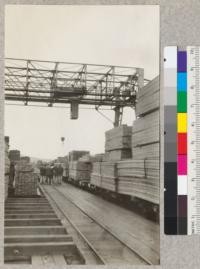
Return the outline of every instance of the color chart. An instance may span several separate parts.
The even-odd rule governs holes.
[[[188,235],[200,233],[200,143],[200,47],[189,47],[184,51],[180,50],[175,46],[165,47],[164,54],[164,143],[164,183],[165,187],[164,198],[165,204],[164,213],[165,217],[164,224],[166,234]]]
[[[164,185],[165,189],[164,196],[164,228],[166,234],[177,234],[177,218],[178,214],[177,199],[177,47],[172,46],[164,48]]]

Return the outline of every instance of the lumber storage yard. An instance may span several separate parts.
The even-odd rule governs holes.
[[[98,265],[144,265],[159,264],[159,181],[160,176],[159,149],[159,77],[146,82],[141,68],[133,68],[100,66],[104,71],[96,72],[93,65],[77,64],[77,69],[72,69],[72,64],[62,63],[43,62],[46,68],[39,67],[41,63],[29,60],[7,59],[5,69],[6,80],[5,87],[5,99],[9,101],[22,102],[26,107],[31,103],[46,103],[50,108],[57,104],[69,104],[71,109],[70,120],[79,120],[79,105],[93,105],[97,109],[102,106],[111,107],[114,112],[113,127],[105,132],[105,143],[104,151],[92,155],[88,149],[82,150],[75,149],[56,158],[51,160],[38,159],[34,160],[29,156],[23,156],[20,149],[10,149],[12,142],[12,136],[5,136],[5,225],[4,252],[5,264],[59,265],[73,265],[77,264]],[[124,107],[132,107],[136,116],[131,126],[122,123]],[[73,87],[69,74],[73,74]],[[65,138],[61,136],[61,143],[65,143]],[[68,69],[62,69],[66,65]]]

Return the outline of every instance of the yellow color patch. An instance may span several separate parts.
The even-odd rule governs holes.
[[[178,113],[177,118],[177,125],[178,133],[186,133],[187,131],[187,113]]]

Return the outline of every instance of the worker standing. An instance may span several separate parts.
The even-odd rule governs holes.
[[[53,170],[53,182],[56,186],[58,180],[58,176],[57,167],[58,166],[54,165]]]
[[[63,172],[63,168],[61,164],[58,166],[58,184],[61,184],[62,182]]]
[[[44,184],[44,180],[45,170],[44,165],[41,165],[40,170],[40,183],[43,184]]]
[[[51,185],[52,184],[53,174],[53,166],[49,164],[46,169],[47,184]]]

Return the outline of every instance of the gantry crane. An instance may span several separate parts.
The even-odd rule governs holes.
[[[10,101],[19,101],[24,103],[24,105],[29,105],[31,102],[44,103],[51,107],[55,104],[71,104],[71,119],[78,119],[78,109],[79,105],[92,105],[98,110],[101,106],[105,106],[109,107],[115,111],[114,126],[118,126],[121,122],[124,107],[135,107],[136,99],[136,93],[144,84],[144,74],[143,69],[139,68],[105,65],[61,62],[44,61],[24,59],[5,58],[5,100]]]

